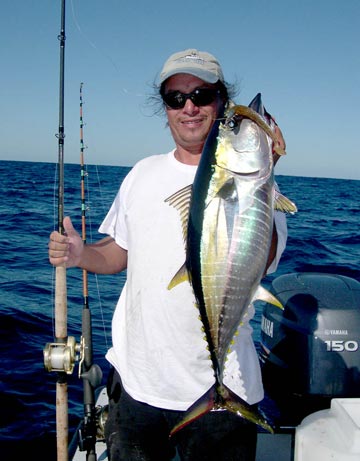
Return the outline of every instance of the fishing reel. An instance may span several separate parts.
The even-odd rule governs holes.
[[[77,356],[81,349],[81,345],[77,344],[75,338],[71,336],[66,338],[66,342],[60,342],[48,343],[46,344],[43,352],[44,356],[44,363],[45,369],[49,372],[55,371],[58,372],[64,372],[68,374],[72,374]]]
[[[102,372],[99,366],[93,363],[90,367],[85,367],[84,363],[86,355],[86,342],[83,336],[81,338],[80,343],[76,343],[75,337],[69,336],[66,342],[62,342],[46,343],[44,350],[44,365],[47,372],[64,372],[69,375],[73,373],[75,362],[79,361],[79,370],[78,377],[85,379],[95,388],[101,383],[102,377]]]

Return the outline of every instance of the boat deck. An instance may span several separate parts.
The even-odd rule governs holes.
[[[273,434],[265,433],[259,433],[258,436],[257,448],[256,461],[294,461],[295,429]]]

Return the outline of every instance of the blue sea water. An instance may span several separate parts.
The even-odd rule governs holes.
[[[54,332],[53,298],[54,294],[54,271],[48,262],[47,247],[49,233],[55,226],[57,216],[55,179],[57,164],[7,161],[0,161],[0,208],[1,212],[0,245],[1,263],[0,276],[0,450],[2,459],[12,459],[26,455],[49,461],[56,459],[55,405],[55,389],[56,375],[45,371],[43,364],[43,351],[45,344],[53,340]],[[342,274],[360,281],[360,240],[359,227],[360,205],[360,181],[306,177],[278,176],[277,180],[283,193],[297,203],[298,214],[288,217],[288,244],[276,274],[266,278],[265,284],[283,273],[314,271]],[[111,343],[110,330],[112,314],[121,288],[124,282],[124,274],[96,277],[89,273],[90,306],[93,322],[94,360],[103,370],[105,384],[108,366],[103,356]],[[110,166],[87,166],[87,241],[97,240],[97,229],[112,201],[119,185],[130,168]],[[67,271],[68,299],[68,334],[79,340],[81,334],[82,284],[81,270],[71,269]],[[65,169],[65,214],[71,215],[75,226],[81,230],[80,166],[66,164]],[[82,382],[75,373],[69,377],[69,413],[70,437],[82,416]],[[254,339],[259,341],[261,311],[254,318]]]

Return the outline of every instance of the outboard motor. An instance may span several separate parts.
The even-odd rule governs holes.
[[[336,397],[360,397],[360,283],[353,279],[339,275],[319,273],[294,273],[280,276],[273,281],[270,290],[284,306],[283,311],[271,304],[266,304],[262,314],[260,360],[265,391],[268,396],[275,401],[286,422],[297,426],[305,416],[315,411],[329,407],[331,398]]]

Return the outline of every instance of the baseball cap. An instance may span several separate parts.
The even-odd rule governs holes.
[[[212,54],[194,49],[189,49],[172,54],[165,63],[159,77],[159,84],[161,85],[165,80],[174,75],[181,73],[189,74],[197,77],[209,83],[215,83],[219,80],[224,84],[224,76],[220,65],[216,58]]]

